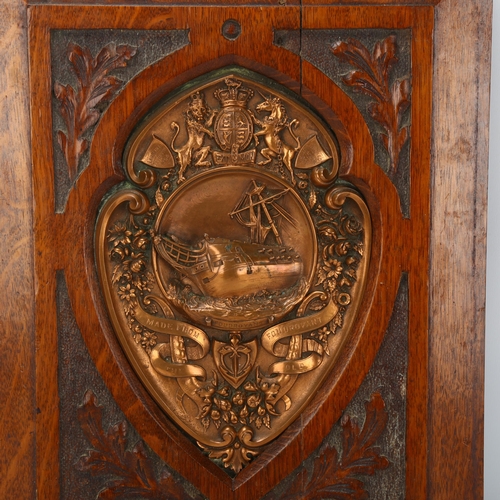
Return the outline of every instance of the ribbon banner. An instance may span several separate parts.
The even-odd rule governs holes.
[[[198,344],[196,359],[202,358],[209,352],[210,346],[210,342],[207,335],[204,331],[185,322],[165,318],[161,318],[151,315],[140,308],[135,309],[135,317],[138,322],[149,329],[157,333],[158,337],[158,344],[151,349],[151,363],[154,369],[162,375],[175,378],[190,377],[198,377],[205,378],[206,373],[203,367],[185,362],[183,363],[174,363],[166,361],[161,354],[165,344],[170,345],[171,336],[187,338],[192,340]]]
[[[287,356],[290,347],[283,344],[278,344],[279,341],[288,337],[293,337],[301,344],[300,353],[313,351],[310,355],[305,358],[282,361],[273,364],[270,368],[272,373],[293,374],[299,374],[311,371],[318,367],[322,363],[323,347],[315,341],[307,339],[302,342],[301,335],[321,327],[330,322],[338,314],[338,306],[331,301],[319,312],[306,317],[298,318],[285,322],[267,329],[262,336],[262,345],[267,351],[275,356],[282,357]]]
[[[338,312],[338,307],[330,300],[326,307],[317,313],[285,322],[265,330],[261,338],[262,345],[267,351],[277,357],[285,357],[290,356],[290,351],[294,351],[294,356],[300,356],[306,352],[311,352],[308,357],[297,359],[289,359],[274,363],[270,368],[271,373],[294,375],[312,371],[320,365],[323,359],[323,347],[313,339],[302,339],[301,335],[321,327],[330,322]],[[204,331],[185,322],[164,318],[159,318],[149,314],[140,308],[136,308],[135,315],[137,321],[158,335],[158,344],[151,349],[151,362],[154,369],[159,373],[165,376],[177,378],[188,377],[206,377],[206,373],[203,367],[186,362],[174,363],[164,360],[165,352],[168,352],[171,344],[171,336],[190,339],[197,343],[196,351],[187,348],[189,358],[201,359],[210,351],[210,340]],[[278,342],[291,336],[289,346]]]

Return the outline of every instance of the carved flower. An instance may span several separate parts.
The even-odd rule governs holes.
[[[146,265],[144,258],[144,255],[141,253],[132,253],[130,260],[126,262],[131,270],[136,273],[137,273],[144,269]]]
[[[232,410],[231,409],[231,404],[229,401],[225,400],[220,400],[219,407],[220,405],[221,410],[226,411]]]
[[[336,244],[335,245],[335,251],[337,255],[342,256],[346,255],[350,248],[350,243],[347,241],[343,241]]]
[[[213,420],[215,421],[220,419],[221,416],[219,411],[214,409],[214,410],[211,411],[211,415],[210,415],[212,419]]]
[[[324,289],[328,289],[332,293],[336,286],[335,280],[339,277],[342,272],[342,265],[338,260],[334,259],[327,259],[323,261],[324,265],[318,268],[318,279],[316,285],[323,284]],[[334,280],[330,279],[334,277]]]
[[[229,392],[229,388],[226,386],[224,386],[217,392],[223,396],[228,396]]]
[[[260,395],[255,394],[251,394],[247,399],[247,403],[250,408],[254,408],[258,406],[261,400],[261,399]]]
[[[338,260],[334,259],[328,259],[328,260],[324,262],[323,270],[326,272],[326,278],[332,278],[332,277],[336,279],[339,277],[342,272],[342,265]]]
[[[321,328],[318,331],[313,333],[312,335],[322,342],[326,342],[328,340],[328,336],[332,333],[326,326]]]
[[[347,233],[354,235],[354,234],[358,234],[362,229],[362,225],[360,221],[354,217],[349,217],[344,220],[344,228]]]
[[[143,249],[145,248],[148,241],[147,233],[143,230],[142,229],[140,230],[134,234],[133,245],[135,247],[139,249]]]
[[[237,392],[233,397],[233,403],[236,405],[243,405],[245,400],[244,399],[243,395],[241,392]]]
[[[155,346],[157,342],[157,336],[153,333],[149,331],[145,331],[142,336],[141,339],[141,344],[143,348],[149,352],[151,351],[151,348]]]
[[[319,232],[320,232],[320,235],[325,237],[329,239],[337,239],[337,235],[336,232],[333,227],[329,226],[325,226],[327,227],[322,227]]]
[[[130,237],[132,234],[122,222],[117,222],[114,227],[109,230],[108,234],[108,238],[109,242],[113,243],[114,248],[115,247],[121,244],[123,245],[127,245],[131,243]]]
[[[136,298],[136,291],[133,287],[132,289],[130,284],[125,285],[127,286],[120,286],[118,291],[118,295],[119,295],[121,300],[127,300],[129,303],[131,300]]]

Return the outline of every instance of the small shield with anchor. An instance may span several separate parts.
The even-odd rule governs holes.
[[[239,387],[251,371],[256,359],[258,349],[257,340],[255,339],[247,343],[241,343],[241,335],[237,334],[231,334],[230,344],[214,340],[215,363],[219,371],[222,375],[235,389]]]

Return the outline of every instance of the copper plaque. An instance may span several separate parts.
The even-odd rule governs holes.
[[[354,322],[365,286],[371,241],[371,217],[361,195],[349,183],[338,181],[339,149],[335,134],[306,104],[274,82],[251,72],[231,67],[190,83],[171,96],[145,119],[130,139],[123,159],[128,179],[105,196],[97,221],[95,243],[100,280],[111,321],[120,342],[137,375],[161,408],[199,444],[216,462],[237,473],[298,417],[336,363]]]

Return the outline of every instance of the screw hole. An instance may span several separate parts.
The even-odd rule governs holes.
[[[222,27],[222,34],[227,40],[234,41],[241,35],[241,27],[240,23],[236,20],[232,19],[227,19],[224,23]]]

